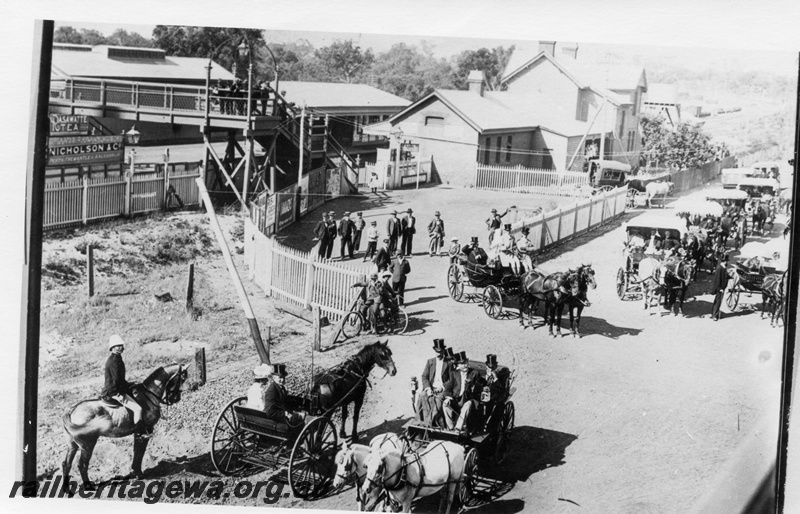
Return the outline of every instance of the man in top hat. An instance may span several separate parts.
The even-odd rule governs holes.
[[[394,253],[397,249],[397,245],[401,230],[401,224],[399,219],[397,216],[397,211],[393,211],[390,218],[387,221],[387,237],[389,240],[389,244],[388,248],[390,255]]]
[[[319,258],[325,258],[327,254],[327,250],[329,242],[329,236],[327,228],[328,216],[328,212],[323,212],[321,221],[318,222],[314,229],[314,239],[319,241],[318,254]]]
[[[338,225],[338,230],[337,232],[340,238],[340,259],[344,260],[345,256],[345,252],[347,249],[347,255],[351,260],[353,257],[352,236],[354,227],[350,217],[350,212],[345,212]]]
[[[360,245],[362,233],[366,225],[362,212],[358,212],[356,220],[353,222],[352,245],[352,250],[358,253]]]
[[[479,239],[476,235],[471,237],[471,242],[469,246],[469,251],[467,254],[469,262],[482,265],[486,265],[488,261],[488,256],[484,249],[480,247]]]
[[[387,270],[391,263],[391,258],[389,250],[390,239],[386,238],[382,241],[382,245],[378,251],[373,262],[377,265],[378,272],[383,272]]]
[[[406,214],[401,221],[401,237],[402,235],[400,249],[403,254],[410,257],[412,254],[412,249],[413,237],[416,231],[415,226],[416,219],[413,215],[413,211],[410,207],[406,212]]]
[[[443,408],[448,429],[463,432],[471,410],[478,399],[481,386],[479,371],[469,369],[469,361],[466,352],[462,351],[455,355],[455,369],[445,387]]]
[[[422,389],[417,398],[417,405],[416,414],[419,421],[432,425],[438,422],[443,404],[445,383],[449,380],[452,372],[452,364],[446,359],[444,339],[434,339],[433,351],[437,354],[434,358],[428,359],[421,375]],[[446,424],[439,423],[443,428]]]
[[[368,229],[367,230],[367,246],[364,257],[362,262],[365,262],[370,259],[374,258],[377,250],[377,244],[379,236],[376,221],[371,221]]]
[[[429,252],[430,256],[438,255],[440,252],[444,245],[445,231],[444,224],[439,211],[435,211],[434,217],[428,225],[428,230],[430,239],[429,244]]]
[[[486,221],[487,227],[489,232],[488,239],[491,248],[495,233],[501,227],[502,219],[509,211],[508,209],[502,214],[498,214],[497,210],[493,208],[490,216]]]
[[[328,234],[328,244],[325,257],[330,260],[334,243],[337,236],[337,224],[335,220],[335,212],[331,210],[328,214],[328,221],[326,225],[327,230]]]
[[[263,404],[263,410],[268,418],[278,422],[286,422],[292,429],[297,427],[303,423],[302,416],[292,411],[292,401],[285,388],[285,381],[287,374],[286,366],[282,364],[275,364],[271,366],[263,364],[254,370],[256,381],[248,391],[248,407],[250,403],[250,397],[254,397],[254,405]],[[260,403],[258,397],[261,393]],[[271,376],[272,381],[267,380]]]
[[[105,364],[105,380],[104,387],[101,393],[101,397],[112,398],[117,401],[123,406],[132,412],[135,432],[141,428],[142,414],[142,408],[129,394],[130,385],[126,380],[126,369],[122,357],[125,343],[119,335],[115,334],[109,337],[108,348],[110,353]]]
[[[404,305],[404,301],[405,287],[407,278],[407,274],[411,272],[410,264],[404,256],[403,251],[398,251],[396,257],[393,259],[389,269],[392,274],[392,287],[396,295],[398,295],[398,303],[400,306]]]

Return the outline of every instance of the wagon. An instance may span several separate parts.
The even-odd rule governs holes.
[[[334,460],[338,445],[337,434],[329,417],[333,410],[320,411],[318,396],[290,396],[289,402],[306,414],[303,425],[294,428],[283,422],[277,422],[268,418],[263,411],[246,408],[246,397],[239,397],[232,400],[225,406],[217,417],[211,438],[211,461],[217,472],[227,476],[246,476],[262,468],[288,468],[289,485],[295,497],[304,499],[318,497],[327,493],[335,474],[336,468]]]
[[[585,164],[586,170],[589,174],[589,183],[596,190],[608,191],[625,185],[626,180],[626,175],[631,169],[630,165],[616,161],[599,159],[590,159]]]
[[[739,303],[741,294],[745,294],[750,298],[754,294],[761,294],[764,280],[767,275],[780,272],[774,267],[760,265],[756,268],[751,268],[739,262],[735,262],[728,266],[728,272],[731,279],[726,296],[726,304],[731,311],[735,310]]]
[[[520,278],[507,268],[476,263],[472,257],[460,256],[458,262],[452,263],[448,269],[447,275],[448,291],[452,299],[458,302],[463,301],[480,300],[487,315],[496,320],[502,315],[504,303],[518,298],[521,292]]]
[[[770,178],[748,177],[739,181],[737,188],[747,193],[750,198],[760,198],[765,195],[776,196],[781,192],[780,184],[777,180]]]
[[[623,263],[617,272],[616,281],[616,289],[618,297],[623,300],[632,293],[637,293],[642,290],[639,284],[640,278],[638,274],[639,264],[645,257],[645,247],[656,231],[662,235],[665,243],[669,240],[680,240],[686,232],[686,225],[682,219],[650,214],[645,214],[634,219],[626,224],[626,233],[623,252]],[[659,255],[648,255],[657,258]]]
[[[404,436],[414,451],[419,451],[432,441],[449,441],[463,446],[466,453],[463,479],[459,491],[459,497],[462,506],[469,506],[476,495],[476,486],[480,481],[481,463],[488,461],[498,465],[502,463],[505,458],[512,434],[515,420],[515,407],[510,398],[513,393],[511,388],[516,374],[505,366],[498,366],[497,372],[504,385],[504,396],[478,408],[486,408],[487,412],[478,419],[479,424],[468,436],[455,431],[420,424],[413,418],[404,427]],[[469,361],[470,370],[477,370],[483,375],[486,369],[485,362]]]

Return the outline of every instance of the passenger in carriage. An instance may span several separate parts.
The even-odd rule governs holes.
[[[274,421],[287,423],[290,428],[298,428],[303,422],[303,416],[292,411],[289,398],[284,385],[287,374],[286,366],[282,364],[270,365],[263,363],[254,370],[254,384],[247,390],[247,408],[264,411],[268,418]]]
[[[464,433],[466,428],[465,424],[475,403],[479,398],[480,391],[482,386],[479,371],[469,369],[469,361],[464,350],[455,355],[454,361],[456,369],[445,386],[443,409],[448,429]]]
[[[478,236],[472,236],[470,245],[466,246],[463,251],[468,258],[470,262],[480,265],[486,265],[488,262],[488,256],[484,249],[480,247]]]
[[[445,385],[450,379],[452,372],[452,363],[446,359],[446,347],[443,339],[434,339],[433,351],[437,354],[434,358],[428,359],[421,375],[422,389],[416,398],[416,412],[417,420],[432,426],[439,424],[443,429],[445,424],[441,422],[441,416]]]
[[[675,253],[681,245],[680,240],[674,237],[668,237],[664,244],[664,250],[668,252]],[[667,234],[671,236],[673,234]]]
[[[520,267],[520,262],[514,252],[515,246],[515,241],[511,234],[511,224],[505,224],[498,236],[496,236],[491,247],[494,255],[500,262],[501,266],[506,267],[511,269],[515,275],[519,275]]]
[[[534,248],[533,243],[528,238],[530,231],[529,227],[523,227],[521,231],[523,235],[516,242],[516,248],[522,257],[522,261],[525,271],[531,271],[536,267],[532,255]]]
[[[655,255],[661,255],[663,252],[663,238],[660,233],[656,230],[651,236],[650,242],[645,250],[644,254]]]

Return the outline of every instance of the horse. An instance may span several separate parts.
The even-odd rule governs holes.
[[[764,279],[762,285],[762,304],[761,319],[763,319],[765,313],[769,307],[770,319],[770,325],[773,327],[777,326],[779,319],[783,318],[783,312],[788,273],[785,271],[781,273],[768,274]]]
[[[369,375],[375,365],[379,366],[392,376],[396,375],[397,371],[387,341],[383,343],[378,341],[372,344],[365,345],[358,353],[350,357],[344,362],[328,370],[315,374],[310,392],[312,396],[318,393],[320,400],[320,405],[323,410],[329,410],[341,405],[342,413],[342,422],[339,434],[342,438],[346,437],[345,425],[348,415],[348,405],[353,402],[353,425],[351,439],[353,443],[358,442],[358,433],[357,426],[367,387]]]
[[[369,446],[355,443],[349,445],[345,440],[334,461],[337,467],[336,474],[333,481],[333,489],[338,490],[349,484],[355,484],[357,499],[358,511],[364,511],[364,501],[361,491],[366,475],[365,468],[365,463],[370,452],[386,449],[394,449],[405,451],[404,443],[397,434],[385,433],[377,436],[372,439]]]
[[[768,208],[766,208],[762,205],[756,207],[753,211],[752,216],[752,223],[753,231],[757,230],[759,234],[763,235],[764,226],[766,222],[769,217],[769,213]]]
[[[590,304],[587,297],[587,292],[589,288],[596,289],[595,273],[590,265],[581,265],[568,280],[569,287],[569,293],[562,304],[562,311],[564,306],[568,307],[570,319],[570,331],[573,337],[580,337],[579,327],[582,310]],[[559,329],[562,312],[558,312],[557,319],[557,324]]]
[[[675,317],[679,314],[683,315],[683,304],[685,300],[686,293],[694,275],[694,269],[693,262],[676,256],[672,256],[664,263],[662,272],[664,273],[664,293],[666,308],[671,312],[674,310]],[[680,294],[680,300],[676,308],[675,304],[678,298],[678,294]]]
[[[526,311],[530,312],[529,306],[541,301],[545,302],[545,311],[543,325],[549,323],[549,333],[553,336],[552,327],[553,321],[551,315],[554,311],[553,306],[561,301],[563,296],[568,291],[563,287],[568,274],[562,272],[546,275],[536,268],[523,274],[519,281],[520,287],[520,297],[519,304],[520,324],[525,327],[525,319],[524,315]]]
[[[672,191],[674,186],[674,182],[663,182],[660,181],[656,182],[651,182],[646,185],[647,202],[648,208],[652,207],[652,200],[657,196],[661,196],[662,202],[662,208],[664,208],[667,195],[669,195]]]
[[[84,489],[88,490],[95,488],[88,476],[88,468],[96,443],[100,437],[120,438],[134,435],[132,474],[138,478],[143,476],[141,466],[149,438],[146,434],[150,434],[161,417],[161,404],[170,405],[177,403],[181,397],[181,387],[188,375],[188,370],[178,363],[155,369],[141,384],[133,384],[130,389],[130,394],[142,406],[141,421],[141,430],[135,431],[132,412],[119,404],[111,404],[101,399],[84,400],[73,406],[63,415],[62,420],[67,436],[69,446],[66,457],[62,464],[63,484],[68,484],[71,465],[79,448],[81,452],[78,465]]]
[[[653,298],[659,298],[663,292],[663,288],[661,284],[662,262],[655,258],[651,257],[646,257],[639,262],[638,275],[639,279],[638,281],[642,289],[644,304],[644,309],[648,310],[652,305]],[[662,305],[659,299],[658,306]]]
[[[393,507],[399,505],[401,512],[409,513],[413,499],[431,495],[441,490],[446,490],[446,496],[440,503],[440,513],[442,504],[446,500],[445,514],[449,513],[454,497],[463,477],[465,460],[465,450],[461,445],[447,441],[431,442],[422,452],[401,452],[397,450],[384,450],[370,453],[366,460],[366,475],[363,487],[362,497],[370,499],[368,511],[374,509],[381,497],[381,492],[385,492],[386,496]]]

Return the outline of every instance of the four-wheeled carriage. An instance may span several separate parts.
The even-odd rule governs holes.
[[[770,274],[779,273],[774,267],[764,266],[759,266],[756,268],[751,268],[742,263],[734,262],[729,266],[728,271],[731,279],[726,296],[726,304],[731,311],[735,310],[739,303],[741,294],[745,294],[750,297],[754,294],[761,294],[765,277]]]
[[[246,407],[246,397],[239,397],[229,402],[218,415],[212,434],[210,452],[212,464],[219,473],[230,476],[246,476],[262,468],[277,468],[288,467],[289,484],[295,497],[304,499],[318,497],[326,493],[333,480],[336,468],[334,461],[338,443],[337,434],[329,417],[332,411],[321,412],[317,397],[304,397],[292,396],[288,399],[301,411],[306,413],[305,423],[294,427],[283,421],[279,422],[268,418],[264,412]]]
[[[498,465],[504,461],[511,438],[515,421],[515,407],[510,398],[513,392],[512,385],[516,374],[504,366],[498,366],[496,371],[503,386],[501,396],[485,402],[483,397],[477,407],[473,409],[467,425],[470,429],[468,433],[462,433],[452,430],[420,424],[413,419],[405,425],[403,435],[410,444],[413,451],[418,452],[433,441],[449,441],[463,446],[466,452],[464,472],[459,490],[459,496],[462,506],[469,506],[475,497],[480,478],[482,463],[488,462]],[[469,361],[470,370],[476,370],[484,377],[486,370],[486,364],[478,361]]]
[[[520,278],[509,269],[503,267],[477,263],[465,256],[460,256],[459,261],[450,265],[447,274],[448,290],[451,297],[456,301],[480,299],[486,314],[493,319],[498,319],[502,314],[504,304],[510,300],[517,299],[521,293],[520,284]]]
[[[685,223],[679,219],[660,215],[646,214],[633,219],[626,226],[623,254],[623,265],[617,270],[616,281],[616,289],[619,299],[624,300],[630,293],[641,293],[640,283],[643,277],[639,277],[639,263],[646,257],[651,257],[661,260],[664,253],[663,249],[673,246],[679,246],[683,235],[687,232]],[[651,245],[651,240],[657,232],[661,238],[662,250],[656,251]]]

